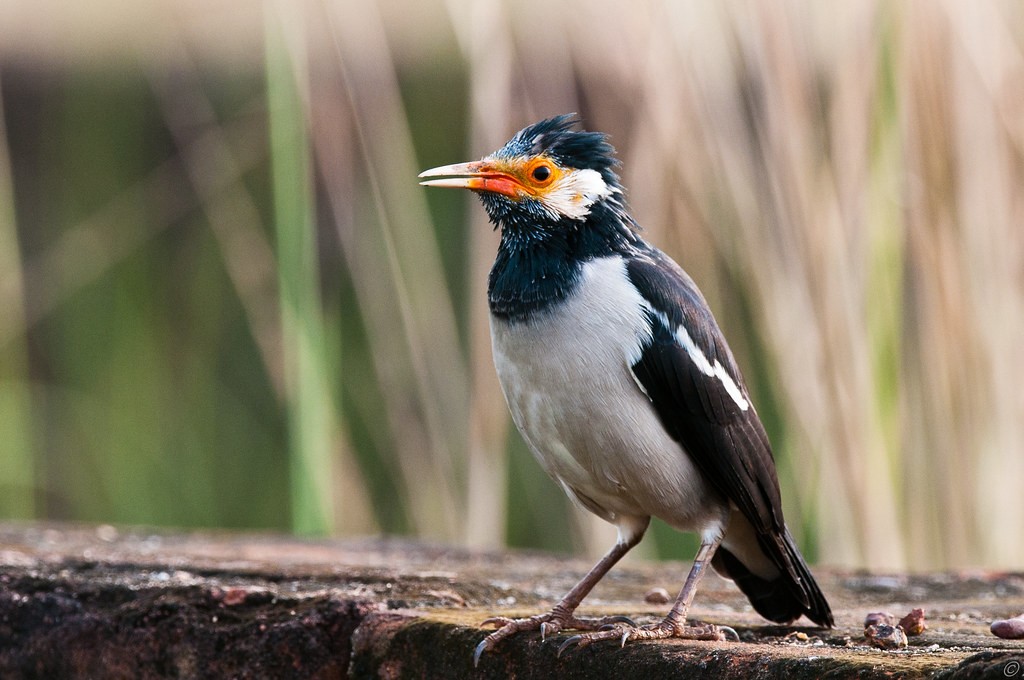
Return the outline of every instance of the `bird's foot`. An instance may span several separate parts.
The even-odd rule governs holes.
[[[739,641],[739,636],[732,627],[707,624],[697,626],[675,625],[667,620],[655,624],[641,627],[633,626],[619,626],[573,636],[564,641],[557,652],[559,656],[566,650],[572,647],[583,647],[595,642],[605,640],[616,640],[624,647],[627,641],[639,640],[651,640],[673,638],[693,640],[726,641],[725,640]]]
[[[494,648],[499,642],[516,633],[527,631],[539,630],[542,640],[563,630],[606,631],[625,625],[635,629],[636,623],[624,616],[608,616],[597,618],[582,618],[556,611],[545,613],[525,618],[515,619],[499,616],[486,619],[481,625],[495,625],[499,627],[478,644],[473,654],[474,666],[478,664],[483,653]]]

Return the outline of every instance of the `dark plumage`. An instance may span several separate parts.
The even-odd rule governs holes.
[[[786,528],[770,444],[731,352],[700,291],[678,264],[640,238],[638,226],[626,210],[612,147],[602,133],[576,131],[572,116],[558,116],[524,128],[497,152],[477,162],[442,167],[423,173],[425,184],[475,190],[502,236],[488,289],[496,367],[515,422],[543,467],[577,503],[618,526],[620,539],[614,547],[551,612],[526,619],[494,619],[501,627],[480,643],[475,658],[512,633],[536,628],[546,635],[567,627],[594,631],[570,638],[569,645],[604,639],[648,639],[672,636],[719,639],[732,629],[686,626],[686,614],[707,563],[736,583],[763,617],[786,624],[804,615],[820,625],[832,626],[831,611]],[[665,621],[642,629],[617,621],[579,619],[573,614],[581,599],[621,556],[640,540],[652,515],[681,530],[699,532],[703,543],[684,587]],[[611,621],[614,630],[594,630]]]
[[[599,171],[606,183],[619,187],[619,177],[612,171],[619,164],[614,154],[614,149],[604,133],[575,130],[578,121],[573,114],[563,114],[539,122],[525,128],[519,132],[500,149],[492,155],[497,158],[511,159],[546,154],[563,166],[578,169],[593,169]]]

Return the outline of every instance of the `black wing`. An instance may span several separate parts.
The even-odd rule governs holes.
[[[759,545],[783,573],[784,592],[748,573],[736,559],[721,548],[721,559],[717,561],[747,594],[760,613],[773,620],[789,622],[803,613],[824,626],[832,623],[831,611],[785,527],[776,469],[768,438],[754,407],[731,352],[705,300],[690,277],[672,260],[653,247],[626,260],[629,278],[650,305],[652,340],[632,369],[670,435],[681,444],[708,482],[725,498],[734,503],[756,530]]]
[[[652,308],[653,340],[632,368],[671,436],[682,444],[706,478],[721,495],[734,503],[759,532],[783,531],[784,523],[775,464],[766,433],[754,408],[733,357],[702,295],[688,275],[674,262],[659,251],[653,249],[627,261],[627,275]]]

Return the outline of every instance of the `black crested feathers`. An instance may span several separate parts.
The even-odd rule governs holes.
[[[495,153],[494,157],[505,158],[546,154],[565,167],[580,169],[591,169],[599,171],[607,184],[621,189],[618,177],[613,170],[619,163],[605,133],[577,130],[573,128],[580,122],[575,114],[562,114],[539,122],[522,129],[501,149]]]

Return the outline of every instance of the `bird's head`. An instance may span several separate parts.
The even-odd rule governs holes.
[[[442,166],[425,171],[419,175],[424,186],[464,188],[478,193],[492,222],[518,236],[541,236],[579,228],[588,222],[612,220],[632,233],[632,221],[626,216],[622,196],[622,189],[614,169],[617,164],[612,147],[604,134],[574,129],[578,121],[572,113],[540,121],[521,130],[500,149],[478,161]]]

